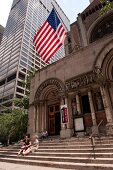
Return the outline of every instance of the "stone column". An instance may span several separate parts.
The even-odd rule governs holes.
[[[35,105],[35,119],[34,117],[35,121],[34,119],[34,124],[35,128],[34,126],[35,130],[35,134],[37,131],[37,105]]]
[[[42,113],[42,109],[41,102],[39,102],[38,107],[39,108],[38,111],[38,133],[40,134],[42,130],[42,120],[41,122],[42,118],[42,114],[40,113]]]
[[[36,107],[36,132],[38,136],[39,130],[39,104],[37,104]]]
[[[84,47],[88,45],[87,40],[87,35],[86,37],[87,33],[86,35],[86,30],[81,17],[81,14],[78,14],[77,20],[78,22],[79,31],[80,35],[81,45]]]
[[[81,109],[80,102],[79,95],[80,94],[76,93],[76,102],[78,114],[81,114]]]
[[[106,127],[106,131],[107,135],[113,135],[113,117],[112,113],[109,99],[108,90],[106,87],[100,87],[100,89],[102,97],[103,102],[106,115],[107,122]]]
[[[41,122],[41,127],[42,125],[41,130],[44,131],[44,123],[45,117],[44,113],[45,115],[45,110],[44,103],[41,104],[42,109],[40,110],[42,110],[41,115],[42,113]]]
[[[99,134],[97,125],[95,111],[93,102],[91,90],[89,90],[88,93],[89,100],[91,112],[92,122],[93,123],[92,130],[93,135],[98,135]]]
[[[62,121],[62,113],[60,111],[61,117],[61,130],[65,129],[65,126],[63,122]],[[61,100],[60,105],[64,105],[65,103],[64,99],[65,101],[64,97],[61,97]],[[60,107],[60,109],[61,109],[61,108]]]
[[[44,125],[45,115],[44,117],[45,112],[45,108],[44,101],[42,102],[40,102],[40,131],[44,131]]]
[[[68,113],[68,123],[63,123],[62,120],[62,114],[61,117],[61,126],[60,137],[63,138],[68,138],[72,136],[72,132],[70,128],[69,114],[69,110],[68,107],[69,109],[68,100],[66,97],[62,97],[64,98],[61,98],[61,105],[65,105],[66,104],[67,105]]]
[[[44,103],[44,129],[48,130],[47,127],[47,111],[46,100]]]
[[[29,116],[28,124],[28,128],[27,132],[29,133],[31,137],[35,134],[35,110],[36,112],[35,107],[34,105],[30,105],[29,109],[28,118]]]

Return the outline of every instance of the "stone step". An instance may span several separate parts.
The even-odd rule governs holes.
[[[40,146],[67,146],[72,145],[76,146],[83,145],[81,146],[87,145],[91,145],[91,141],[87,142],[85,142],[83,143],[84,142],[79,143],[81,142],[75,143],[76,142],[66,143],[59,143],[61,142],[57,143],[51,143],[53,144],[49,143],[45,143],[47,144],[43,143],[40,143]],[[95,141],[95,144],[98,144],[96,145],[101,144],[112,144],[113,146],[113,141],[105,141],[107,142],[101,141]]]
[[[75,140],[74,138],[70,140],[71,139],[62,140],[58,139],[50,140],[46,140],[40,141],[40,146],[37,152],[31,153],[27,156],[21,157],[17,157],[17,154],[21,146],[17,144],[6,147],[0,148],[0,161],[17,163],[24,164],[34,165],[43,166],[53,167],[69,169],[82,170],[109,170],[113,169],[113,137],[111,138],[104,138],[100,140],[100,139],[96,138],[95,142],[96,144],[95,151],[95,155],[94,155],[92,146],[91,144],[91,140],[87,138],[83,139],[84,138],[79,138]]]
[[[51,145],[53,146],[49,145],[51,146],[45,145],[40,145],[40,149],[56,149],[54,148],[59,149],[63,149],[68,148],[66,149],[71,149],[82,148],[80,149],[85,148],[92,148],[92,147],[91,143],[90,145],[76,145],[78,146],[74,145],[62,145],[58,144],[60,145]],[[110,143],[106,144],[101,144],[103,143],[99,144],[95,144],[95,148],[113,148],[113,144],[108,144]],[[2,150],[8,150],[12,151],[15,150],[15,151],[20,149],[21,147],[22,146],[15,147],[11,146],[13,147],[3,147]]]
[[[70,140],[59,140],[61,139],[57,140],[47,140],[49,139],[43,140],[41,140],[39,141],[45,144],[46,143],[52,144],[65,143],[79,143],[77,144],[82,143],[86,143],[90,142],[90,139],[89,138],[83,139],[85,138],[80,139],[82,138],[74,138],[73,140],[69,139]],[[106,141],[111,142],[113,142],[113,137],[111,138],[108,137],[104,138],[94,138],[96,142],[100,142],[98,141],[104,142],[108,142]]]
[[[79,147],[77,146],[79,146],[83,147],[81,146],[91,145],[91,141],[90,140],[86,142],[82,141],[83,142],[56,142],[58,143],[54,142],[53,143],[49,142],[51,143],[47,142],[46,143],[42,141],[41,143],[40,141],[40,147],[43,146],[50,147],[54,146],[52,147],[57,146],[61,146],[59,147],[64,146],[62,147],[67,146],[73,146],[71,145]],[[102,141],[104,140],[100,140],[96,141],[95,139],[95,144],[98,145],[108,144],[113,145],[113,140],[109,141],[111,140]],[[14,148],[18,149],[22,146],[20,145],[16,144],[18,145],[12,145],[7,148]]]
[[[46,145],[44,146],[40,145],[41,150],[43,148],[63,148],[61,149],[65,148],[69,149],[67,148],[92,148],[92,145],[90,144],[88,145],[58,145],[50,146]],[[107,147],[112,148],[113,148],[113,144],[95,144],[95,147],[99,148],[103,147],[104,148],[109,148]]]
[[[61,162],[67,162],[82,163],[80,162],[85,163],[93,163],[102,164],[104,161],[104,164],[112,164],[113,162],[113,158],[97,158],[95,159],[91,157],[86,158],[84,157],[85,158],[77,157],[63,157],[57,156],[59,157],[47,156],[39,156],[35,155],[34,157],[34,155],[22,156],[18,158],[17,155],[11,155],[7,154],[9,155],[0,154],[0,158],[6,158],[19,159],[19,158],[27,160],[26,159],[29,161],[34,160],[46,161]]]
[[[100,143],[105,144],[113,144],[113,140],[95,140],[96,145],[97,144],[102,144]]]
[[[81,152],[82,153],[78,152],[74,153],[69,152],[65,153],[63,151],[59,153],[55,152],[41,152],[37,151],[39,152],[35,152],[29,155],[40,156],[52,156],[59,157],[57,156],[70,157],[85,157],[89,158],[90,157],[94,157],[94,153],[92,151],[87,153]],[[113,153],[95,153],[95,157],[98,158],[113,158]],[[13,152],[15,151],[12,152],[2,151],[1,150],[0,155],[17,155],[18,152]]]
[[[53,151],[58,152],[63,152],[61,151],[66,152],[72,151],[70,152],[74,153],[72,152],[78,152],[76,151],[81,152],[87,152],[92,151],[92,148],[84,148],[80,149],[80,148],[75,149],[77,148],[71,149],[70,147],[67,151],[67,148],[62,149],[64,150],[60,149],[56,149],[58,148],[52,149],[48,148],[50,149],[43,149],[39,148],[37,152],[39,151],[44,152],[45,151],[49,152]],[[113,152],[113,148],[95,148],[95,152]]]
[[[37,166],[35,165],[40,166],[52,167],[61,168],[69,169],[80,170],[98,170],[96,169],[101,170],[113,170],[113,164],[103,164],[103,163],[101,164],[89,163],[85,164],[87,163],[78,163],[70,162],[66,162],[60,161],[62,162],[45,161],[33,160],[28,161],[26,158],[26,160],[21,158],[16,158],[18,159],[14,158],[13,159],[11,158],[0,158],[0,161],[3,162],[8,162],[20,164],[34,165]]]
[[[100,140],[100,139],[104,140],[108,139],[106,140],[111,140],[112,139],[113,141],[113,136],[102,136],[98,137],[95,137],[96,140]]]
[[[88,148],[81,148],[83,149],[79,148],[67,148],[69,149],[65,148],[61,149],[63,148],[41,148],[39,147],[38,151],[35,152],[46,152],[44,151],[49,152],[57,152],[61,153],[62,152],[66,153],[70,152],[74,153],[79,152],[79,153],[84,152],[84,153],[93,152],[93,148],[92,147]],[[102,152],[106,153],[104,152],[110,153],[111,152],[112,153],[113,152],[113,148],[111,148],[105,147],[107,148],[101,147],[99,148],[95,147],[95,153],[104,153]],[[4,151],[11,152],[15,152],[13,151],[17,152],[20,150],[18,149],[3,149],[2,152]]]
[[[38,142],[42,145],[46,145],[50,146],[55,145],[70,145],[68,144],[73,145],[81,145],[90,144],[91,142],[91,140],[90,140],[86,142],[78,142],[80,141],[76,142],[75,141],[71,142],[59,142],[61,141],[50,143],[52,142],[46,142],[40,141]]]

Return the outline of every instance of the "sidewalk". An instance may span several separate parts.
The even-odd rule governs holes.
[[[65,170],[67,169],[56,168],[44,167],[36,166],[26,165],[16,164],[12,163],[0,162],[0,170]]]

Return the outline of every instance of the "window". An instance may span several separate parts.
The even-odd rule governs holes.
[[[5,79],[1,81],[0,82],[0,86],[4,85],[5,83]]]
[[[113,33],[113,15],[110,16],[105,18],[99,23],[97,23],[97,24],[93,30],[91,34],[90,42],[92,42],[96,41],[96,40],[101,38],[109,34]]]
[[[21,73],[19,73],[18,78],[22,80],[25,80],[25,75]]]
[[[17,92],[22,93],[24,94],[24,90],[19,88],[17,88]]]
[[[18,81],[17,85],[18,83],[18,86],[25,87],[25,86],[24,82],[22,82]]]
[[[14,80],[16,77],[16,73],[14,73],[14,74],[10,76],[7,78],[7,82]]]

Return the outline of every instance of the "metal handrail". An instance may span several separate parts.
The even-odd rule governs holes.
[[[102,119],[97,126],[98,127],[95,127],[94,131],[92,133],[89,138],[93,137],[94,134],[97,128],[99,128],[99,127],[103,121]]]
[[[97,128],[99,128],[99,127],[103,121],[102,119],[99,123],[90,136],[89,139],[91,139],[91,142],[93,150],[93,154],[94,160],[96,158],[95,153],[95,141],[93,136]]]

